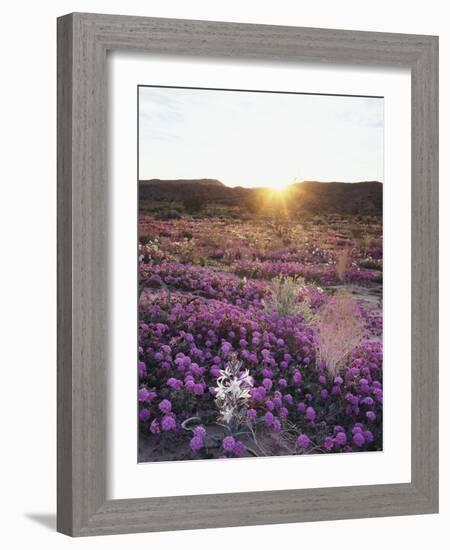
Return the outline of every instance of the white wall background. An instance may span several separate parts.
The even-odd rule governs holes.
[[[399,540],[404,548],[443,547],[438,541],[448,539],[448,523],[450,519],[449,470],[450,440],[448,436],[449,402],[445,394],[450,378],[445,347],[441,355],[441,514],[432,516],[359,520],[309,524],[122,536],[73,540],[55,533],[55,447],[56,275],[56,16],[73,11],[81,11],[275,24],[440,35],[441,203],[441,249],[448,249],[450,193],[449,189],[450,165],[448,158],[450,143],[450,32],[446,3],[438,0],[399,2],[385,0],[369,3],[358,0],[318,0],[314,2],[251,0],[213,2],[206,0],[167,0],[163,2],[128,0],[57,0],[33,1],[14,0],[2,6],[0,111],[1,189],[0,211],[1,265],[0,303],[1,405],[0,500],[2,524],[0,538],[5,548],[43,547],[48,548],[135,548],[150,544],[153,549],[190,548],[273,548],[280,544],[293,547],[326,548],[344,548],[355,545],[367,549],[389,547]],[[446,336],[450,328],[445,310],[450,306],[448,285],[441,285],[442,336]],[[447,279],[450,265],[447,257],[442,257],[441,280]]]

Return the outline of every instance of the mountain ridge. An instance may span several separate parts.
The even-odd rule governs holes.
[[[326,182],[310,180],[291,184],[286,187],[284,194],[288,199],[289,207],[299,211],[321,211],[346,213],[381,214],[382,208],[382,202],[383,184],[378,181],[344,182],[332,181]],[[242,186],[234,187],[228,187],[219,180],[211,178],[195,179],[163,180],[159,179],[139,180],[139,198],[141,207],[150,201],[184,203],[187,198],[191,199],[196,198],[204,204],[209,203],[215,203],[252,209],[266,202],[268,194],[272,193],[273,189],[266,187],[247,188]]]

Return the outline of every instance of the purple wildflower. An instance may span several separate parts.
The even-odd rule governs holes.
[[[242,456],[243,455],[245,451],[245,447],[243,443],[241,441],[237,440],[235,443],[232,451],[235,456],[238,457]]]
[[[316,417],[316,413],[313,407],[307,407],[306,412],[306,416],[307,420],[312,421],[314,421]]]
[[[147,388],[141,388],[138,393],[138,398],[140,402],[143,402],[150,401],[151,393]]]
[[[328,395],[328,391],[327,389],[323,389],[320,391],[320,395],[322,399],[327,399],[327,398],[329,394]]]
[[[265,403],[266,408],[270,411],[273,411],[275,407],[274,402],[271,400],[267,400]]]
[[[232,452],[236,443],[236,442],[233,436],[227,436],[223,439],[222,444],[223,448],[227,451]]]
[[[155,419],[151,422],[150,426],[150,430],[153,434],[157,434],[160,433],[160,426],[157,420]]]
[[[172,409],[172,405],[170,401],[166,399],[165,399],[161,401],[158,406],[161,412],[165,413],[166,414],[170,413]]]
[[[190,441],[190,447],[194,452],[199,450],[203,448],[204,446],[204,439],[201,437],[197,435],[195,435]]]
[[[180,380],[172,377],[167,380],[167,384],[171,389],[175,390],[179,390],[182,388],[183,384],[184,383]]]
[[[360,447],[364,445],[365,441],[365,439],[362,433],[358,431],[354,433],[352,438],[354,443],[357,447]]]
[[[199,425],[200,426],[196,426],[193,430],[194,435],[203,439],[206,435],[206,430],[203,426]]]
[[[305,449],[307,449],[310,445],[311,442],[310,441],[309,437],[305,434],[301,434],[297,439],[297,445],[302,448]]]
[[[173,416],[168,415],[164,415],[161,421],[161,426],[162,430],[166,432],[175,430],[176,426],[176,422]]]
[[[278,419],[274,419],[272,425],[272,429],[275,433],[279,433],[281,430],[281,424],[279,420]]]

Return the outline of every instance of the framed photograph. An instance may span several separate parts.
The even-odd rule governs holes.
[[[438,38],[425,36],[89,14],[69,14],[58,21],[58,531],[76,536],[432,513],[438,512]]]

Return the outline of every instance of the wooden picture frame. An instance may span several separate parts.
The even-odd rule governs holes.
[[[205,528],[431,513],[438,512],[438,37],[430,36],[289,27],[74,13],[58,18],[58,490],[57,531],[74,536]],[[412,89],[412,190],[412,314],[411,483],[117,500],[107,500],[106,440],[107,424],[105,389],[107,382],[108,358],[107,298],[108,208],[108,183],[106,171],[106,52],[125,49],[157,54],[298,62],[303,61],[337,64],[385,65],[411,68]]]

